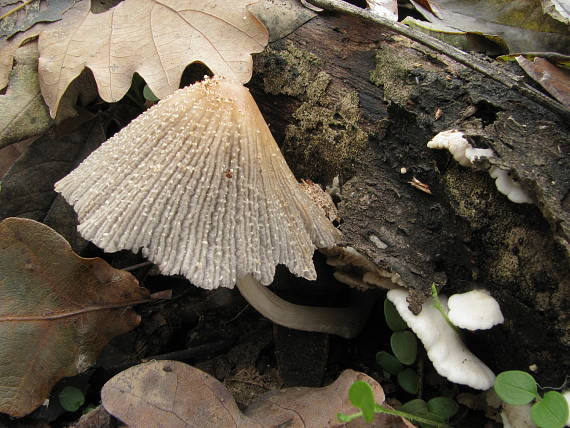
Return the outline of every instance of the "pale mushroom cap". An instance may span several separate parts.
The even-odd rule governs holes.
[[[499,192],[507,196],[508,199],[515,203],[533,203],[533,201],[529,194],[521,187],[521,185],[510,176],[508,171],[503,170],[498,167],[494,166],[489,169],[490,176],[495,179],[496,186]]]
[[[466,293],[452,295],[449,299],[448,303],[449,311],[448,316],[452,323],[458,327],[470,330],[487,329],[504,322],[504,318],[499,305],[497,301],[485,291],[481,290],[473,290]]]
[[[284,264],[295,274],[310,279],[317,278],[312,259],[315,247],[333,246],[340,233],[303,192],[285,161],[248,89],[238,83],[220,78],[213,78],[179,90],[147,111],[97,149],[76,169],[57,183],[56,188],[77,211],[82,236],[109,252],[125,249],[140,250],[166,274],[183,274],[193,283],[204,288],[233,287],[237,279],[249,273],[265,285],[272,281],[276,264]]]
[[[465,155],[467,149],[472,149],[472,147],[464,137],[463,132],[456,130],[447,130],[439,133],[431,140],[427,143],[427,148],[440,149],[447,149],[452,155],[455,160],[463,166],[468,166],[472,163]]]
[[[410,328],[422,342],[435,369],[440,375],[455,383],[467,385],[475,389],[486,390],[493,386],[495,379],[493,372],[480,360],[466,348],[459,335],[449,324],[433,305],[431,299],[424,304],[419,315],[414,315],[408,308],[407,298],[410,294],[403,289],[388,290],[387,297],[395,306],[399,313]],[[447,305],[446,296],[439,296],[444,309]]]

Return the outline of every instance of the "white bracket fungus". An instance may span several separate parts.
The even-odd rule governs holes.
[[[447,130],[439,133],[431,140],[427,144],[427,148],[438,149],[447,149],[459,164],[466,167],[471,166],[479,159],[492,158],[496,158],[496,155],[492,149],[483,149],[473,148],[469,142],[465,139],[463,132],[456,130]],[[516,203],[533,203],[532,198],[524,190],[519,183],[512,178],[508,171],[503,170],[493,165],[489,170],[490,176],[495,179],[495,183],[499,192],[507,196],[508,199]]]
[[[406,299],[410,295],[406,290],[396,289],[388,292],[387,297],[395,306],[399,313],[410,328],[422,342],[435,369],[440,375],[455,383],[467,385],[475,389],[486,390],[493,386],[495,377],[492,371],[480,360],[466,348],[458,332],[446,321],[442,315],[433,305],[432,299],[425,302],[420,313],[415,316],[408,308],[408,303]],[[443,307],[447,311],[447,299],[444,295],[439,297]]]
[[[460,294],[455,294],[449,297],[448,304],[449,309],[448,316],[451,322],[456,326],[461,328],[470,330],[489,329],[493,326],[504,322],[504,318],[498,303],[488,292],[481,290],[473,290],[469,292]]]
[[[533,202],[529,195],[522,189],[521,185],[510,176],[509,171],[503,170],[495,166],[494,166],[489,169],[490,176],[495,179],[495,184],[499,192],[507,196],[508,199],[516,203],[533,203]]]
[[[215,77],[177,91],[142,114],[96,150],[73,171],[54,186],[76,210],[80,223],[78,229],[82,236],[109,252],[127,249],[141,252],[165,274],[182,274],[197,286],[208,289],[238,286],[253,306],[269,318],[296,329],[307,312],[302,306],[298,315],[294,306],[271,293],[250,293],[255,288],[270,292],[261,286],[272,282],[277,264],[285,264],[293,274],[315,280],[316,274],[312,259],[315,248],[332,247],[340,237],[340,233],[297,183],[248,89],[236,82]],[[328,319],[319,312],[319,330],[350,337],[355,336],[362,326],[347,310],[335,308],[328,311]],[[367,311],[353,311],[364,317]]]

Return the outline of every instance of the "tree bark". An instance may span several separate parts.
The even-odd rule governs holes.
[[[339,205],[345,242],[364,254],[381,267],[399,274],[412,291],[411,308],[418,311],[434,282],[447,294],[485,287],[500,301],[506,320],[503,326],[470,338],[480,357],[496,371],[528,368],[532,363],[538,366],[537,377],[542,384],[557,386],[569,370],[570,320],[568,310],[570,297],[568,256],[570,252],[570,190],[568,124],[563,117],[510,88],[409,39],[358,18],[325,12],[255,57],[255,75],[249,86],[296,176],[328,185],[338,174],[342,187]],[[446,152],[428,149],[425,144],[438,132],[450,129],[463,129],[476,147],[492,148],[498,155],[498,165],[511,170],[535,200],[537,204],[515,204],[499,193],[487,172],[460,166]],[[425,193],[409,183],[415,178],[429,187],[431,194]],[[522,75],[513,65],[503,66]]]

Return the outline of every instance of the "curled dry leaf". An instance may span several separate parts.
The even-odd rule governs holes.
[[[114,269],[100,258],[84,259],[74,254],[69,245],[61,236],[45,225],[29,219],[9,218],[0,222],[0,372],[0,412],[19,417],[29,414],[46,399],[52,386],[61,378],[82,372],[93,364],[100,351],[114,336],[128,332],[140,323],[140,317],[128,306],[148,301],[148,293],[129,272]]]
[[[566,0],[541,0],[541,2],[543,9],[547,14],[555,19],[568,25],[570,25],[570,3]]]
[[[539,0],[482,0],[478,1],[466,0],[428,0],[432,13],[416,1],[411,0],[415,7],[433,25],[431,30],[445,32],[459,30],[475,35],[481,35],[500,44],[505,44],[510,52],[547,51],[565,53],[569,53],[570,45],[570,38],[567,25],[545,14]]]
[[[348,390],[355,381],[362,380],[370,383],[378,403],[384,402],[384,393],[379,384],[367,375],[346,369],[332,385],[321,388],[291,388],[270,392],[261,396],[246,409],[245,413],[241,413],[234,399],[223,384],[201,370],[177,361],[152,361],[131,368],[120,373],[106,383],[101,392],[103,406],[112,414],[133,428],[152,426],[185,427],[220,427],[255,428],[285,426],[292,428],[314,428],[347,426],[337,421],[336,412],[353,413],[357,411],[348,400]],[[389,417],[390,421],[386,417],[374,421],[374,425],[362,425],[357,421],[347,425],[352,427],[361,426],[391,427],[395,428],[414,427],[399,418]]]
[[[537,82],[549,93],[564,105],[570,109],[570,71],[565,70],[557,67],[544,58],[537,57],[532,60],[527,59],[523,56],[517,56],[516,60],[529,76]]]
[[[101,14],[89,13],[74,20],[55,24],[41,34],[39,43],[40,55],[39,69],[42,92],[53,117],[62,96],[71,81],[77,77],[85,67],[90,68],[96,80],[100,96],[106,101],[115,102],[123,97],[131,85],[132,77],[135,72],[144,78],[152,92],[159,98],[164,98],[177,90],[184,67],[193,62],[202,62],[216,74],[246,83],[252,76],[252,59],[250,54],[263,50],[268,40],[267,30],[259,20],[246,9],[251,0],[214,0],[206,2],[189,2],[185,0],[172,0],[167,3],[157,0],[126,0],[113,8]]]

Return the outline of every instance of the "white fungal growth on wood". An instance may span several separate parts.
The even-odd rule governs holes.
[[[464,138],[464,134],[460,131],[456,130],[447,130],[439,133],[431,140],[427,143],[427,147],[435,149],[447,149],[459,164],[466,167],[471,166],[479,159],[492,158],[497,157],[492,149],[483,149],[473,148],[469,142]],[[517,203],[533,203],[532,198],[510,174],[509,172],[493,166],[489,170],[490,176],[495,179],[495,183],[498,191],[506,196],[511,201]]]
[[[416,316],[409,310],[407,299],[409,293],[401,288],[388,291],[387,297],[395,306],[398,312],[410,328],[422,342],[435,369],[440,375],[455,383],[467,385],[475,389],[486,390],[493,386],[495,379],[494,373],[478,358],[467,349],[459,334],[433,305],[432,299],[425,302],[420,313]],[[447,297],[440,295],[439,299],[443,307],[447,312]]]
[[[503,170],[494,166],[489,169],[490,176],[495,179],[495,184],[499,192],[507,196],[508,199],[516,203],[533,203],[532,199],[524,190],[519,183],[510,176],[509,171]]]
[[[496,156],[491,149],[479,149],[473,148],[469,142],[464,138],[464,134],[460,131],[456,130],[447,130],[439,133],[431,140],[427,144],[427,148],[440,149],[447,149],[458,163],[463,166],[471,166],[477,158],[487,158]]]
[[[285,264],[294,274],[310,279],[317,278],[312,259],[315,247],[331,247],[341,234],[310,200],[297,183],[248,89],[238,83],[220,78],[213,78],[179,90],[147,111],[97,149],[76,169],[57,183],[56,188],[77,211],[80,223],[79,230],[82,236],[109,252],[125,249],[137,251],[141,248],[144,256],[158,265],[163,274],[183,274],[193,283],[204,288],[233,287],[237,279],[249,274],[264,284],[272,283],[276,264]]]
[[[449,310],[448,316],[452,323],[458,327],[470,330],[489,329],[494,326],[504,322],[504,318],[498,302],[485,290],[474,290],[467,292],[450,296],[448,303]]]

